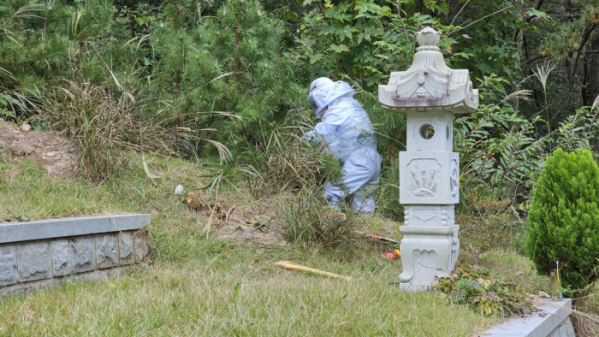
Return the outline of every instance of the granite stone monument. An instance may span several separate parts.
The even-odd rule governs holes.
[[[407,138],[406,151],[400,153],[400,202],[405,208],[404,225],[399,228],[403,236],[400,248],[403,270],[399,277],[401,289],[418,291],[428,289],[435,281],[435,277],[446,277],[453,271],[459,252],[459,226],[455,224],[454,205],[459,203],[459,154],[453,151],[453,114],[474,112],[478,106],[478,90],[474,89],[467,69],[452,70],[445,64],[443,55],[439,50],[440,33],[428,27],[415,34],[418,45],[411,67],[405,71],[391,73],[388,85],[379,85],[379,101],[388,112],[407,114]]]

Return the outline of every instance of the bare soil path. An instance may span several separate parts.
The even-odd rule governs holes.
[[[19,127],[0,118],[0,155],[6,156],[10,158],[17,157],[28,157],[31,161],[42,164],[46,169],[48,176],[62,176],[73,173],[77,165],[76,155],[72,144],[66,136],[56,132],[44,132],[31,129],[28,125]]]

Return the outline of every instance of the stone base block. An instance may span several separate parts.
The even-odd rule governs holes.
[[[21,282],[33,281],[35,280],[49,278],[51,277],[51,261],[50,257],[49,242],[34,242],[19,244],[17,245],[18,267]]]
[[[0,246],[0,286],[3,286],[11,284],[17,283],[18,279],[17,265],[16,250],[14,245]]]
[[[401,289],[417,291],[427,289],[436,282],[435,277],[447,277],[453,270],[458,257],[459,247],[459,241],[458,237],[459,225],[449,226],[419,227],[415,226],[400,226],[400,232],[404,235],[400,247],[403,270],[399,277],[401,284]]]

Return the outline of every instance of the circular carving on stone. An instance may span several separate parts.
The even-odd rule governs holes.
[[[420,132],[421,136],[425,139],[430,139],[434,136],[435,132],[435,131],[434,127],[430,124],[423,124],[420,128]]]

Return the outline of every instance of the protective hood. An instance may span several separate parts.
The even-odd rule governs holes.
[[[328,78],[322,77],[313,81],[310,86],[310,92],[307,100],[316,107],[315,111],[315,115],[320,118],[324,108],[334,103],[342,97],[349,95],[353,95],[354,91],[348,83],[341,81],[334,82]]]

